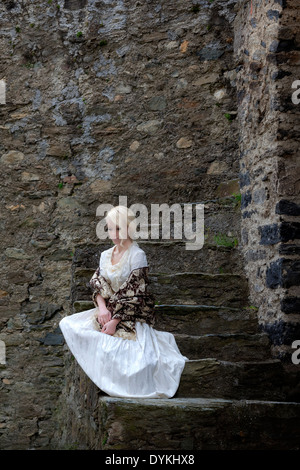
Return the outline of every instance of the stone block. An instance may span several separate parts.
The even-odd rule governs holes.
[[[292,296],[287,296],[282,299],[281,300],[280,304],[281,306],[281,310],[286,314],[300,314],[300,297]]]
[[[259,243],[263,245],[267,245],[274,244],[278,243],[280,240],[279,228],[278,224],[273,224],[269,225],[266,225],[258,228],[261,237]]]
[[[275,212],[278,214],[294,216],[299,216],[300,214],[300,205],[295,202],[289,200],[283,199],[277,203]]]
[[[279,320],[272,323],[265,323],[262,327],[263,331],[267,333],[273,345],[277,346],[278,345],[284,345],[291,346],[294,340],[299,340],[300,336],[300,326],[299,322],[295,323],[296,322],[290,322],[282,320]]]
[[[300,223],[298,222],[282,222],[280,226],[280,239],[282,242],[286,242],[294,240],[299,240],[300,238]]]

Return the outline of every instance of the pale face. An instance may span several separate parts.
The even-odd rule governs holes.
[[[110,238],[113,242],[115,244],[119,245],[122,239],[120,233],[120,231],[121,229],[111,221],[108,218],[107,222],[108,232]],[[123,241],[128,237],[128,233],[126,229],[125,231]]]

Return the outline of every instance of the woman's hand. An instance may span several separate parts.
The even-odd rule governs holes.
[[[102,327],[111,320],[111,313],[107,308],[102,306],[103,307],[99,307],[99,309],[97,317],[98,321],[101,326]]]
[[[115,333],[117,324],[118,324],[120,320],[114,319],[113,319],[109,321],[102,327],[101,332],[109,335],[113,335]]]

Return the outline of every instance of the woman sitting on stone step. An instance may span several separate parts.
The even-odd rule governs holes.
[[[71,351],[82,368],[90,378],[99,388],[110,396],[144,398],[172,398],[176,393],[187,358],[180,353],[172,333],[154,330],[154,298],[149,291],[148,266],[146,255],[133,238],[134,213],[125,206],[117,206],[110,210],[105,218],[109,235],[115,246],[101,252],[99,266],[89,282],[93,290],[92,297],[95,308],[63,318],[60,323],[60,328]]]

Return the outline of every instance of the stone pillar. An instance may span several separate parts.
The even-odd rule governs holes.
[[[238,13],[235,22],[235,51],[238,76],[237,82],[240,156],[240,187],[242,195],[241,209],[242,213],[241,234],[242,246],[245,262],[245,269],[249,282],[250,302],[259,308],[258,317],[263,330],[267,331],[272,342],[274,355],[290,361],[291,348],[293,341],[300,338],[299,314],[300,310],[300,273],[299,248],[300,228],[299,220],[300,210],[300,165],[298,151],[299,131],[297,127],[300,107],[297,97],[296,81],[300,79],[300,6],[297,0],[242,0],[236,5]]]

